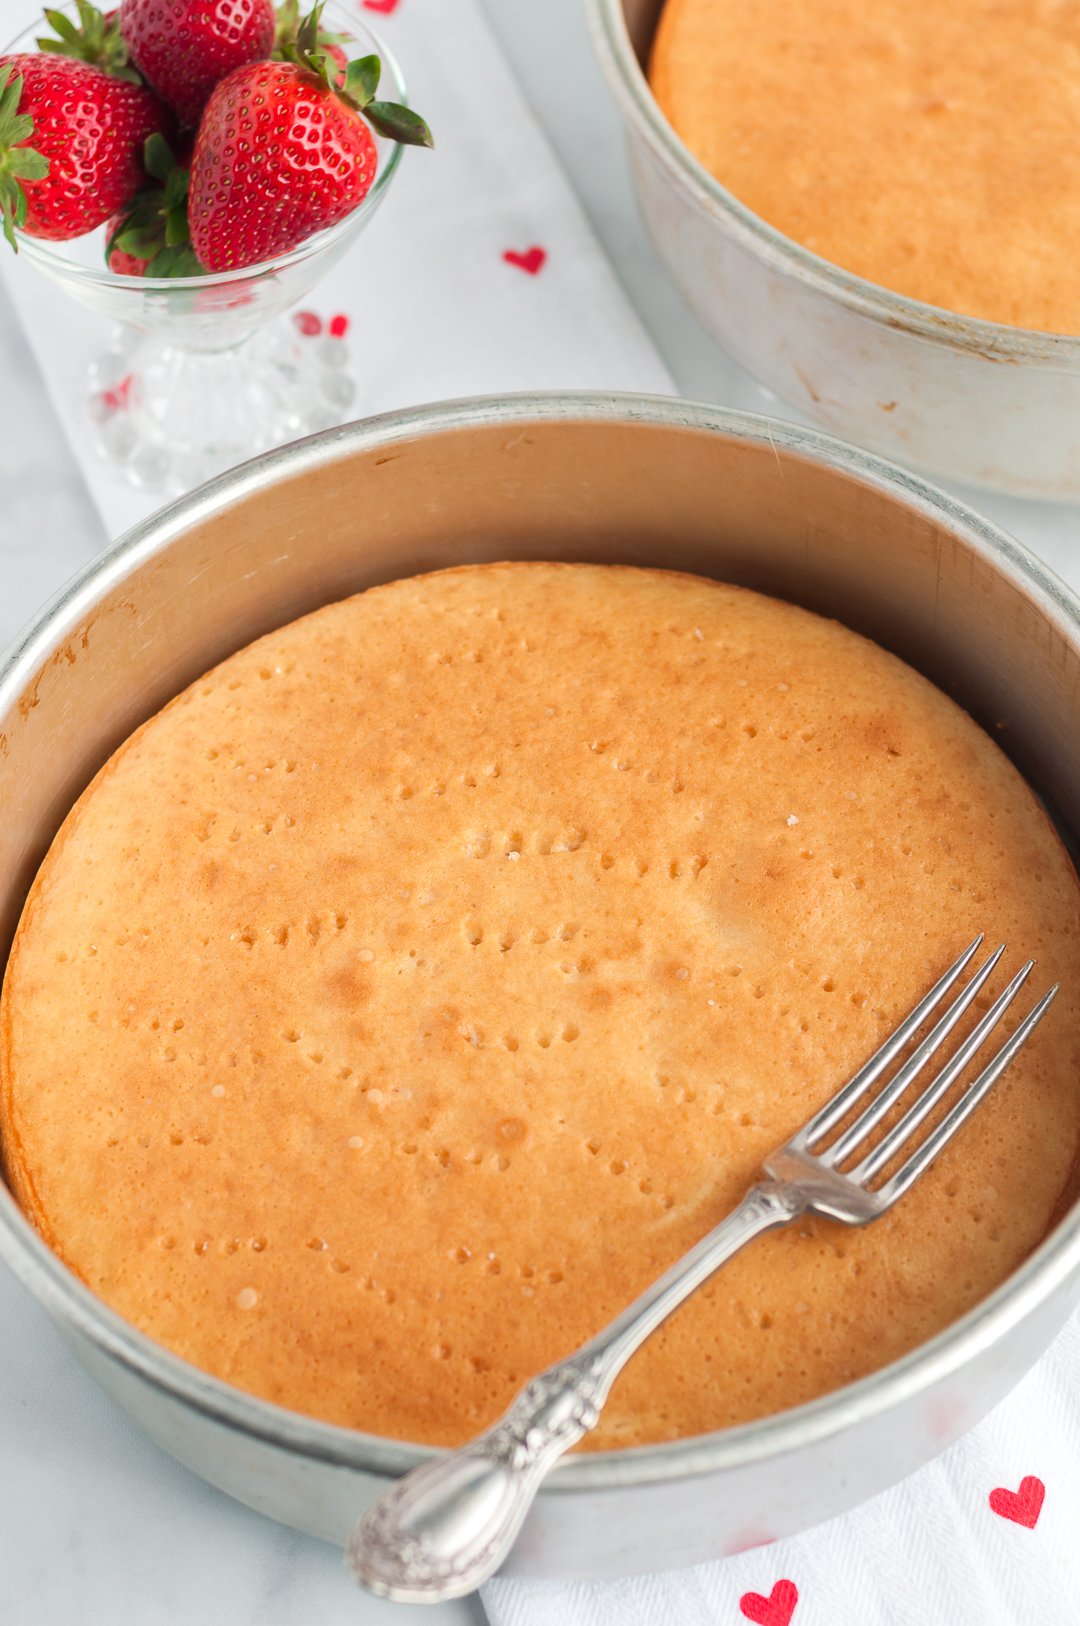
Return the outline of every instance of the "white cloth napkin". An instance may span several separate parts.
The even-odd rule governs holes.
[[[792,1538],[689,1570],[597,1583],[490,1582],[483,1598],[493,1626],[742,1626],[749,1621],[761,1626],[1071,1626],[1080,1619],[1080,1542],[1077,1538],[1080,1479],[1080,1317],[1074,1319],[1040,1363],[987,1419],[943,1455],[898,1486],[845,1515]]]
[[[356,392],[352,417],[450,397],[506,391],[591,388],[671,393],[672,383],[604,256],[574,195],[473,0],[344,0],[363,22],[380,34],[403,66],[413,103],[423,111],[436,135],[435,153],[408,152],[377,218],[304,302],[304,311],[323,325],[324,335],[335,317],[345,317]],[[84,406],[87,369],[109,343],[110,323],[67,298],[28,262],[3,252],[0,273],[41,365],[50,394],[108,529],[114,536],[159,505],[161,497],[129,488],[94,451]],[[0,43],[24,23],[33,0],[0,0]]]

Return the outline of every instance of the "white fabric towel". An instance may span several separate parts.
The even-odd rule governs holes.
[[[492,1581],[483,1591],[492,1626],[744,1626],[748,1620],[759,1626],[1070,1626],[1080,1620],[1080,1318],[1074,1318],[1043,1360],[989,1417],[942,1456],[896,1487],[849,1513],[792,1538],[693,1569],[606,1582],[548,1582]]]

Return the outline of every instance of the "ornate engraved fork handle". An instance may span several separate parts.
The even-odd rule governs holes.
[[[364,1513],[349,1541],[346,1557],[357,1577],[373,1592],[403,1601],[436,1602],[468,1594],[496,1571],[509,1551],[545,1475],[558,1459],[595,1426],[616,1376],[643,1341],[726,1260],[759,1233],[787,1223],[805,1210],[802,1199],[779,1181],[755,1185],[741,1205],[609,1325],[574,1354],[530,1380],[498,1423],[457,1451],[434,1459],[399,1480]]]

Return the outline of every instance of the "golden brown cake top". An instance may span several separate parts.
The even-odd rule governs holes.
[[[4,986],[1,1126],[15,1190],[54,1247],[115,1309],[200,1366],[283,1405],[386,1435],[452,1442],[493,1418],[521,1381],[594,1331],[737,1202],[765,1155],[831,1093],[979,929],[1041,959],[1040,981],[1065,985],[1051,1016],[957,1145],[893,1215],[858,1234],[812,1222],[755,1244],[676,1317],[620,1380],[596,1444],[631,1444],[706,1430],[795,1404],[880,1365],[936,1332],[1003,1278],[1045,1233],[1077,1148],[1077,882],[1045,814],[1005,757],[952,702],[886,652],[839,626],[783,603],[691,577],[613,568],[533,564],[464,569],[378,588],[272,633],[198,681],[116,752],[63,827],[30,897]]]
[[[659,104],[686,145],[734,195],[776,228],[824,258],[883,286],[952,311],[1028,328],[1080,334],[1080,8],[1052,0],[704,0],[666,0],[649,74]]]

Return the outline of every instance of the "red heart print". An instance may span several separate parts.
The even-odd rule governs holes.
[[[534,245],[524,252],[509,250],[504,252],[503,259],[506,263],[518,267],[530,275],[537,275],[547,260],[546,251],[541,247]]]
[[[336,314],[329,322],[328,331],[331,337],[340,339],[346,336],[349,326],[349,318],[343,314]]]
[[[304,310],[294,313],[293,321],[301,334],[306,337],[318,336],[322,331],[322,320],[316,313]]]
[[[794,1583],[786,1578],[775,1583],[768,1597],[752,1592],[745,1593],[740,1600],[740,1612],[757,1626],[789,1626],[798,1600],[798,1590]]]
[[[1038,1477],[1028,1475],[1023,1478],[1016,1493],[1004,1488],[996,1488],[989,1494],[989,1503],[992,1510],[1000,1516],[1030,1529],[1035,1527],[1041,1511],[1045,1495],[1045,1485]]]
[[[104,392],[101,398],[104,405],[112,412],[124,410],[128,407],[131,390],[134,382],[134,376],[129,374],[124,377],[115,387]]]
[[[362,0],[363,7],[373,12],[390,15],[396,8],[400,0]]]

